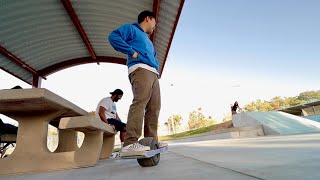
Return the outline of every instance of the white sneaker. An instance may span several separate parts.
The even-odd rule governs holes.
[[[136,151],[146,151],[150,150],[150,147],[149,146],[145,146],[138,143],[135,143],[128,145],[122,148],[121,151],[121,152]]]
[[[162,142],[159,141],[158,144],[159,148],[162,148],[168,146],[168,143]]]

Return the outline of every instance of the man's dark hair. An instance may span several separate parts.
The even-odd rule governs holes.
[[[117,89],[112,92],[109,93],[112,95],[123,95],[123,91],[121,89]]]
[[[20,86],[18,85],[12,88],[10,89],[24,89]]]
[[[155,18],[155,14],[153,12],[145,10],[146,11],[142,11],[138,16],[138,23],[139,23],[143,22],[145,18],[149,16],[150,17],[151,17]]]

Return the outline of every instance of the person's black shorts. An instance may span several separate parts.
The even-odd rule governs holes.
[[[0,118],[0,135],[3,134],[17,134],[18,129],[19,128],[15,126],[10,124],[4,123]]]
[[[107,119],[109,124],[114,125],[116,130],[122,132],[126,132],[126,124],[116,119],[110,118],[111,119]]]

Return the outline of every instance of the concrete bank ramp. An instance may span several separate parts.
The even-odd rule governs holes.
[[[292,134],[307,133],[320,132],[320,123],[311,120],[286,113],[277,111],[273,111],[271,112],[245,112],[233,115],[233,123],[234,127],[245,127],[249,126],[262,125],[265,135],[279,135]]]

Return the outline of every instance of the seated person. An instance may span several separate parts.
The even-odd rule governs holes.
[[[111,125],[116,131],[120,131],[120,134],[121,146],[122,148],[126,132],[126,124],[122,122],[121,121],[117,113],[116,106],[114,102],[116,102],[121,99],[123,95],[123,91],[119,89],[117,89],[112,92],[111,93],[110,91],[111,97],[106,97],[101,100],[98,104],[96,109],[95,116],[98,117],[104,122]]]

